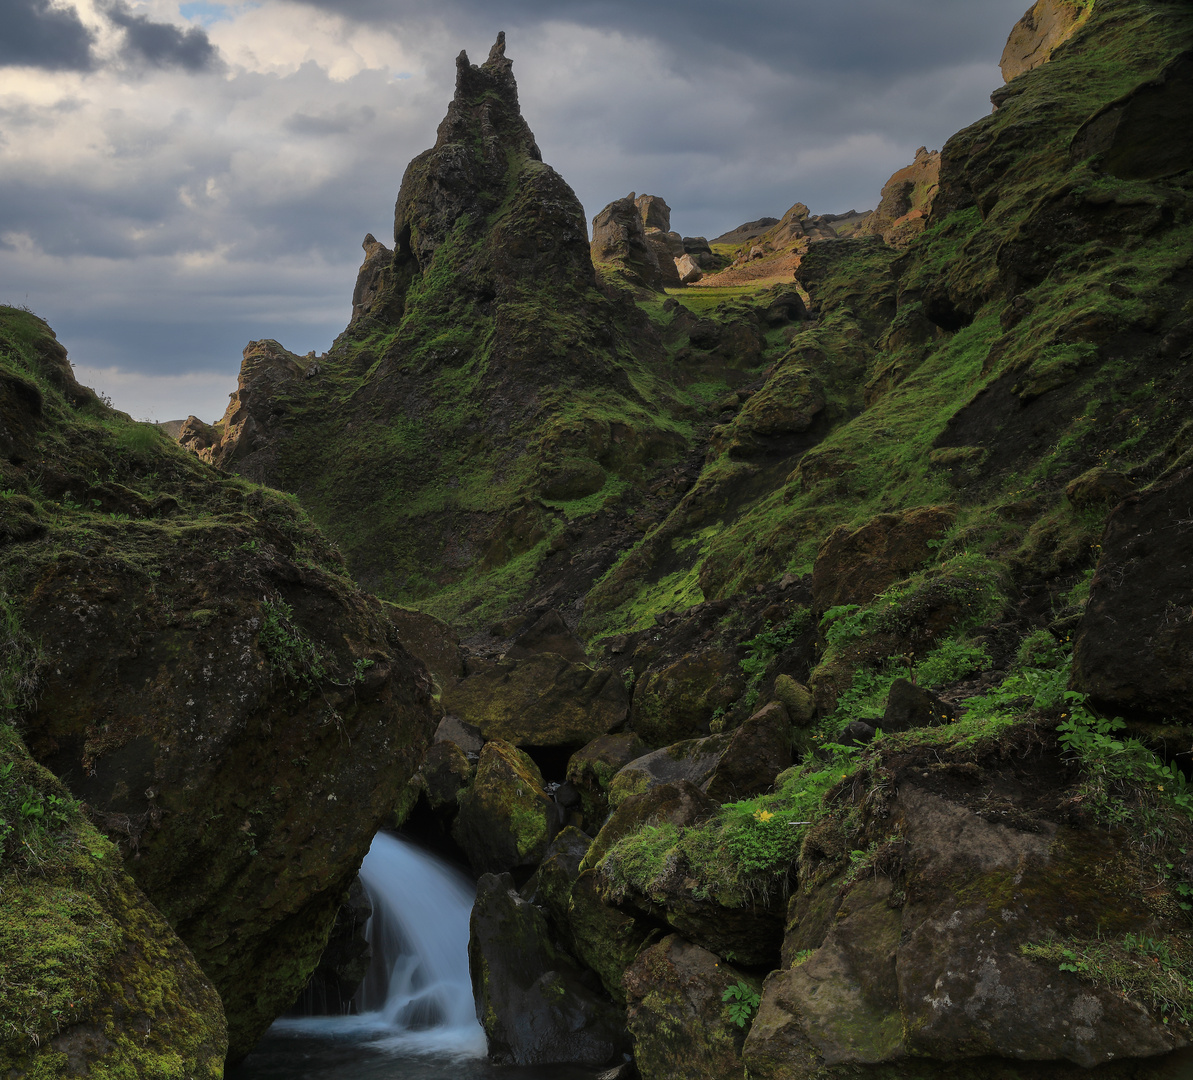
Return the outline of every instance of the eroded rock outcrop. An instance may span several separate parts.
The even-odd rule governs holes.
[[[941,155],[939,151],[930,151],[924,146],[917,150],[912,164],[895,172],[883,187],[878,208],[856,229],[856,236],[879,236],[888,244],[902,249],[925,227],[938,187]]]
[[[383,605],[348,582],[340,559],[291,499],[216,472],[150,425],[136,425],[93,399],[82,415],[34,358],[23,375],[41,385],[40,424],[55,437],[38,440],[22,465],[5,464],[5,483],[19,494],[37,477],[38,527],[0,547],[11,617],[39,647],[22,723],[30,753],[59,776],[121,849],[131,876],[166,917],[219,991],[228,1015],[230,1056],[241,1056],[297,995],[318,961],[340,903],[378,826],[390,816],[400,788],[414,772],[433,727],[426,671],[405,651]],[[33,316],[2,309],[0,332],[15,326],[21,340],[53,339],[51,330]],[[69,433],[81,422],[94,434],[86,445]]]

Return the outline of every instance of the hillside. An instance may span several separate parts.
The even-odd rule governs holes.
[[[397,197],[393,248],[367,236],[349,325],[324,357],[299,357],[274,340],[250,342],[229,412],[215,428],[188,419],[176,448],[56,378],[63,361],[47,326],[8,309],[5,426],[11,655],[39,640],[57,650],[17,703],[24,743],[123,845],[130,874],[166,914],[224,1000],[236,1056],[309,975],[371,832],[390,823],[471,867],[480,883],[468,950],[479,1015],[496,1063],[621,1066],[621,1076],[812,1080],[1006,1077],[1156,1077],[1193,1044],[1193,792],[1193,673],[1193,382],[1193,11],[1153,0],[1039,0],[1010,33],[993,111],[893,176],[870,217],[814,218],[802,204],[717,239],[717,255],[765,270],[664,289],[659,266],[678,241],[658,195],[615,200],[598,215],[602,240],[592,248],[575,194],[542,157],[521,111],[503,35],[480,66],[458,57],[455,94],[432,147],[408,165]],[[220,684],[202,691],[211,736],[236,764],[225,771],[181,739],[207,647],[250,689],[236,704]],[[197,806],[214,811],[203,895],[166,849],[208,851],[185,829]],[[350,784],[368,811],[349,817],[331,796]],[[106,754],[124,788],[87,771]],[[221,889],[258,918],[229,920]],[[94,606],[118,632],[91,634]],[[294,897],[288,858],[303,863]]]

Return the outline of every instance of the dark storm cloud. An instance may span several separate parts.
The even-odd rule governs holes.
[[[91,48],[93,36],[80,20],[75,10],[51,7],[49,0],[0,0],[0,66],[31,66],[51,70],[90,71],[94,66]]]
[[[394,25],[414,17],[433,17],[476,36],[480,27],[512,31],[511,56],[516,50],[516,29],[555,20],[654,40],[663,46],[673,67],[697,70],[706,63],[723,63],[731,54],[781,70],[796,66],[813,70],[854,71],[880,77],[913,72],[924,65],[955,64],[990,59],[990,42],[1009,31],[1008,11],[1013,22],[1028,4],[1026,0],[963,4],[953,0],[853,0],[849,4],[790,0],[689,0],[681,5],[637,0],[506,0],[498,5],[489,0],[300,0],[305,4],[363,22]]]
[[[171,24],[153,22],[147,16],[135,13],[122,0],[118,0],[106,12],[108,19],[125,30],[124,54],[129,59],[138,60],[157,68],[178,67],[194,72],[218,68],[220,64],[217,51],[202,28],[191,27],[184,31]]]

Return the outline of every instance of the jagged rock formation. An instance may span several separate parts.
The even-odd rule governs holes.
[[[856,236],[879,236],[889,245],[899,248],[905,247],[923,228],[931,211],[932,201],[936,193],[940,167],[940,152],[919,147],[912,164],[894,173],[883,187],[879,206],[856,230]]]
[[[654,291],[662,291],[666,283],[659,259],[659,252],[648,242],[643,217],[638,208],[635,195],[632,191],[628,196],[610,203],[594,217],[591,246],[592,261],[596,265],[614,267],[629,283]]]
[[[608,297],[598,290],[580,205],[566,183],[545,163],[519,110],[516,86],[501,36],[483,65],[458,57],[456,92],[432,147],[408,165],[396,203],[394,253],[367,237],[351,324],[324,358],[303,360],[273,342],[251,342],[219,442],[200,452],[219,466],[295,491],[340,545],[357,579],[385,595],[409,601],[436,593],[446,600],[439,613],[494,617],[517,598],[531,570],[554,552],[572,514],[557,507],[638,489],[661,464],[683,450],[689,429],[667,384],[658,378],[663,348],[648,320],[616,290]],[[560,578],[554,605],[568,611],[631,537],[625,526],[611,518],[597,525],[607,546],[598,560]],[[628,221],[641,235],[642,219],[630,200]]]
[[[23,413],[23,443],[0,464],[4,487],[3,604],[13,640],[37,643],[13,661],[29,685],[10,706],[34,758],[57,775],[120,849],[129,873],[169,922],[220,993],[228,1018],[230,1055],[243,1056],[274,1017],[291,1004],[317,962],[341,901],[378,825],[391,817],[398,793],[417,767],[432,726],[428,679],[402,646],[383,605],[346,580],[341,559],[290,499],[219,473],[176,446],[153,425],[136,425],[75,384],[64,352],[45,323],[24,312],[0,308],[0,367]]]

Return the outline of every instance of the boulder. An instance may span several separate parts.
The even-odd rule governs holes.
[[[678,234],[664,232],[657,229],[647,229],[645,235],[646,243],[653,253],[659,266],[661,284],[665,288],[678,287],[681,283],[677,262],[683,255],[682,243]]]
[[[689,780],[680,779],[673,782],[659,784],[642,793],[629,796],[614,810],[586,853],[582,865],[584,869],[595,867],[614,844],[623,837],[635,832],[644,825],[666,823],[685,828],[718,813],[719,805]]]
[[[1193,530],[1188,509],[1193,503],[1193,468],[1187,468],[1137,494],[1129,495],[1110,513],[1100,545],[1100,553],[1084,613],[1075,635],[1072,676],[1074,687],[1090,694],[1098,705],[1110,712],[1178,719],[1186,723],[1193,720],[1193,604]]]
[[[782,703],[775,700],[757,712],[733,730],[712,774],[702,787],[709,796],[721,803],[746,799],[765,792],[771,788],[777,775],[792,765],[791,719]]]
[[[659,786],[684,782],[703,788],[716,769],[732,737],[726,733],[697,739],[685,740],[645,755],[627,764],[610,781],[608,796],[610,807],[616,811],[628,798],[639,795]]]
[[[537,907],[519,896],[509,875],[484,874],[478,883],[477,899],[470,918],[469,963],[478,1018],[485,1030],[492,1062],[522,1066],[564,1064],[598,1067],[620,1056],[626,1038],[621,1010],[586,985],[582,973],[574,962],[552,944],[545,917]]]
[[[686,285],[698,282],[703,276],[703,271],[692,254],[686,254],[673,260],[680,283]]]
[[[452,835],[477,873],[496,873],[539,864],[558,826],[557,806],[544,790],[541,772],[530,757],[507,742],[494,740],[486,743],[481,753],[473,784],[458,798],[459,808]]]
[[[932,556],[928,542],[937,538],[954,522],[955,508],[944,506],[926,506],[896,514],[881,514],[859,528],[852,530],[847,526],[837,526],[820,545],[813,568],[813,608],[818,615],[835,606],[849,604],[866,604],[885,589],[917,569]]]
[[[653,248],[647,243],[645,230],[632,193],[627,197],[611,202],[594,217],[592,225],[591,256],[594,264],[611,265],[620,271],[631,283],[653,291],[663,291],[662,279],[658,260]]]
[[[686,737],[707,733],[710,719],[718,707],[727,708],[744,693],[746,680],[739,666],[737,652],[726,644],[711,643],[672,658],[668,656],[656,667],[649,668],[641,674],[635,685],[630,722],[630,727],[648,743],[657,746],[671,744]]]
[[[714,449],[726,452],[732,457],[741,458],[791,453],[795,447],[792,440],[810,431],[827,402],[821,381],[801,366],[783,366],[771,377],[760,391],[752,395],[731,423],[711,440]]]
[[[1020,1060],[1070,1062],[1085,1069],[1117,1058],[1158,1056],[1187,1044],[1187,1035],[1165,1025],[1107,982],[1083,979],[1024,953],[1020,946],[1086,936],[1107,942],[1141,930],[1151,917],[1128,897],[1132,871],[1121,865],[1120,840],[1103,831],[1086,831],[1039,820],[1029,832],[986,821],[977,812],[904,779],[890,818],[902,849],[898,894],[885,874],[869,873],[842,888],[840,881],[826,887],[843,893],[833,916],[821,922],[826,936],[807,958],[766,978],[760,1008],[742,1054],[753,1077],[811,1080],[824,1065],[869,1065],[922,1057],[953,1061],[990,1056]]]
[[[590,869],[583,869],[572,887],[568,910],[568,923],[579,960],[597,974],[605,990],[615,1002],[625,1003],[624,974],[642,948],[661,937],[661,932],[657,928],[620,910],[606,899],[598,873]]]
[[[624,681],[608,668],[592,668],[586,664],[573,662],[555,653],[531,653],[519,660],[508,656],[496,661],[477,659],[470,661],[468,676],[445,689],[441,698],[444,709],[478,728],[486,739],[500,739],[518,746],[577,748],[624,723],[630,704]]]
[[[1103,466],[1097,466],[1083,473],[1068,484],[1065,489],[1065,493],[1071,505],[1078,509],[1085,509],[1101,505],[1112,505],[1120,501],[1135,490],[1136,485],[1123,473]]]
[[[782,673],[776,677],[774,687],[775,698],[785,706],[789,717],[794,724],[805,727],[814,720],[816,713],[815,700],[811,690],[788,674]]]
[[[627,1024],[633,1042],[634,1058],[642,1080],[723,1080],[743,1074],[741,1053],[746,1029],[731,1020],[722,995],[738,982],[753,983],[745,974],[706,950],[672,934],[642,952],[624,974],[628,999]]]
[[[448,625],[428,613],[387,605],[386,610],[405,648],[426,666],[438,687],[447,686],[464,675],[463,656],[458,635]]]
[[[444,818],[448,825],[456,816],[459,795],[467,787],[473,776],[474,770],[473,764],[462,749],[451,740],[437,740],[428,751],[419,772],[427,802],[433,812]]]
[[[506,658],[523,659],[538,653],[552,653],[575,663],[588,664],[588,658],[585,646],[567,624],[559,611],[553,608],[548,610],[519,633],[505,653]]]
[[[955,719],[955,712],[932,692],[916,685],[903,677],[894,681],[889,690],[882,720],[879,726],[885,734],[897,733],[916,728],[941,725]]]
[[[565,778],[579,791],[585,825],[598,830],[609,811],[607,794],[611,778],[629,762],[644,755],[648,750],[647,745],[633,732],[625,732],[599,737],[578,750],[568,761]]]
[[[484,738],[477,728],[452,715],[447,715],[441,720],[436,728],[433,739],[433,743],[450,742],[461,750],[470,762],[477,761],[484,744]]]
[[[575,948],[568,919],[568,914],[572,889],[579,875],[582,862],[592,842],[592,838],[578,828],[570,826],[561,831],[552,841],[538,867],[522,892],[545,911],[552,924],[557,939],[575,953]]]

